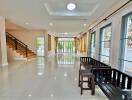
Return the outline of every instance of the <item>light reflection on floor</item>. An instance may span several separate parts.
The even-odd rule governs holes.
[[[78,71],[80,62],[79,61],[79,57],[73,55],[74,59],[74,64],[68,64],[63,68],[59,67],[64,65],[60,64],[59,66],[57,60],[57,55],[52,55],[54,56],[46,57],[47,58],[39,57],[31,61],[24,62],[20,61],[9,63],[9,66],[1,68],[0,69],[0,100],[107,100],[106,96],[102,93],[100,89],[96,85],[96,92],[95,96],[91,96],[91,92],[89,91],[84,91],[84,95],[81,96],[80,93],[80,89],[78,86]],[[70,69],[69,66],[72,66]]]
[[[70,53],[66,53],[64,54],[57,54],[57,64],[60,64],[64,65],[69,64],[74,64],[75,62],[75,58],[74,54]]]
[[[44,57],[38,57],[37,60],[37,73],[40,77],[41,76],[44,74],[44,64],[45,60],[44,62]]]

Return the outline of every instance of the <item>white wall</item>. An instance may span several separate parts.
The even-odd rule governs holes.
[[[48,51],[48,55],[51,55],[55,54],[55,38],[52,34],[51,37],[51,49],[52,50]]]
[[[56,40],[55,42],[55,37],[53,36],[51,36],[51,53],[54,54],[55,54],[55,44]]]
[[[94,28],[93,27],[93,31],[96,31],[96,59],[100,58],[99,57],[99,38],[100,28],[110,23],[112,23],[112,39],[111,52],[110,65],[113,67],[118,67],[118,61],[119,55],[120,43],[121,27],[122,20],[122,16],[126,15],[128,13],[132,12],[132,2],[130,3],[123,8],[122,9],[112,16],[107,20],[103,22]],[[95,25],[94,23],[93,25]]]

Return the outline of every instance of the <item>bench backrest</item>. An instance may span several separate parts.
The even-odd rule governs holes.
[[[80,62],[81,64],[86,63],[90,64],[94,66],[106,66],[106,67],[110,65],[107,65],[101,62],[90,57],[80,57]]]
[[[104,68],[96,68],[94,69],[93,70],[93,74],[95,75],[96,79],[103,80],[101,79],[105,79],[104,82],[108,82],[115,86],[120,88],[121,89],[132,89],[132,77],[116,69],[106,68],[108,69]]]
[[[89,57],[80,57],[80,63],[90,63],[91,62],[91,58]]]
[[[116,69],[112,69],[112,71],[113,77],[112,75],[113,78],[113,83],[122,89],[132,89],[132,77]],[[116,84],[114,81],[117,81]]]

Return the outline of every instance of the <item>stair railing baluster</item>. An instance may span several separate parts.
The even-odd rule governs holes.
[[[27,44],[25,50],[26,48],[26,58],[28,55],[28,47]]]
[[[17,51],[17,46],[18,44],[16,39],[14,39],[15,43],[15,48]]]

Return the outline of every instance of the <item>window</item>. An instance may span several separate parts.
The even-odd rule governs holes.
[[[122,25],[122,33],[120,41],[121,43],[120,48],[121,46],[120,56],[119,60],[120,62],[120,66],[123,68],[120,68],[124,71],[132,73],[132,13],[128,14],[124,16],[122,22],[123,20]]]
[[[111,39],[112,31],[111,33],[112,28],[111,30],[111,24],[109,24],[104,27],[100,29],[100,41],[99,46],[100,44],[100,49],[99,53],[100,61],[106,63],[106,64],[110,64],[110,59],[111,45]]]
[[[38,37],[37,40],[37,56],[44,56],[44,37]]]
[[[52,50],[51,49],[51,35],[48,34],[48,51]]]
[[[95,32],[91,33],[91,41],[90,44],[91,42],[90,47],[90,56],[93,58],[95,58]]]

